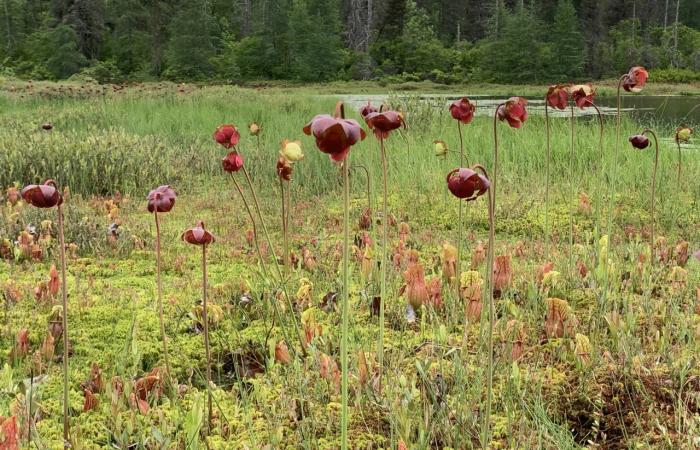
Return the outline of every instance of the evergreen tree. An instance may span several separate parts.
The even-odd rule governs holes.
[[[178,79],[201,79],[213,74],[213,65],[210,59],[214,54],[214,48],[211,38],[211,33],[213,24],[206,0],[183,0],[169,25],[170,37],[167,48],[166,58],[168,65],[167,76]]]
[[[571,0],[559,0],[554,18],[553,30],[550,36],[554,57],[556,60],[553,66],[553,73],[548,74],[554,78],[562,81],[571,80],[581,76],[583,72],[585,57],[585,45],[582,32],[580,31],[579,24],[575,9]]]

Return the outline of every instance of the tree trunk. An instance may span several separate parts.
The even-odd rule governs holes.
[[[11,21],[8,4],[9,0],[3,0],[4,9],[6,24],[6,31],[7,35],[6,46],[6,50],[10,53],[12,46],[12,38],[11,25]]]
[[[243,0],[243,13],[242,22],[241,33],[243,37],[249,36],[251,33],[251,0]]]
[[[678,32],[679,10],[680,0],[677,0],[676,7],[676,11],[674,27],[674,36],[673,59],[673,67],[679,67],[678,48]]]

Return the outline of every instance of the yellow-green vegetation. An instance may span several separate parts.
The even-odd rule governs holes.
[[[0,185],[0,287],[2,294],[0,417],[16,416],[24,447],[30,428],[32,447],[62,449],[61,338],[48,346],[45,341],[55,330],[58,300],[48,289],[50,266],[59,262],[55,210],[37,210],[14,197],[13,187],[54,178],[71,192],[65,198],[70,336],[70,404],[73,448],[197,449],[339,449],[340,422],[339,329],[340,255],[342,200],[340,172],[300,130],[314,114],[330,112],[336,98],[316,96],[310,89],[202,87],[161,84],[122,88],[46,84],[36,89],[0,93]],[[623,118],[620,173],[615,201],[610,200],[608,186],[615,143],[614,120],[606,120],[603,157],[599,158],[597,122],[577,118],[573,176],[569,173],[569,119],[553,119],[549,222],[552,246],[545,255],[544,158],[544,119],[533,114],[518,132],[499,124],[500,149],[495,254],[511,256],[512,279],[496,301],[494,400],[491,412],[492,448],[697,448],[700,444],[700,263],[694,258],[700,222],[697,148],[684,146],[683,181],[677,184],[675,142],[663,138],[658,180],[654,266],[649,263],[651,153],[631,149],[625,139],[645,126]],[[404,110],[408,127],[387,139],[391,219],[379,217],[379,146],[372,135],[352,149],[350,162],[367,166],[372,180],[372,250],[353,248],[350,271],[350,448],[477,449],[486,391],[485,324],[464,318],[468,299],[444,278],[443,243],[456,245],[458,203],[446,190],[444,175],[458,164],[457,126],[445,109],[391,96],[392,107]],[[305,158],[295,164],[291,185],[290,246],[297,262],[284,284],[264,275],[247,232],[252,227],[240,198],[219,164],[226,152],[210,136],[220,123],[235,123],[243,134],[239,148],[255,183],[275,249],[258,236],[269,268],[282,248],[276,164],[280,141],[301,139]],[[209,436],[205,436],[206,362],[202,334],[200,252],[180,241],[180,233],[201,218],[218,239],[208,250],[214,418]],[[166,383],[157,309],[153,217],[146,210],[145,194],[159,184],[171,184],[180,194],[171,213],[161,215],[164,309],[174,387]],[[482,199],[466,204],[462,268],[488,276],[483,257],[488,228],[486,205]],[[390,226],[385,348],[382,386],[375,377],[378,322],[372,306],[379,291],[378,260],[382,221]],[[414,258],[424,267],[428,285],[434,279],[441,281],[440,297],[424,303],[414,321],[407,319],[403,273]],[[492,120],[479,116],[463,128],[467,161],[491,167]],[[351,171],[351,225],[358,248],[367,244],[357,223],[368,204],[365,172]],[[449,150],[444,160],[433,155],[435,139],[444,139]],[[261,125],[260,143],[246,131],[253,120]],[[569,214],[573,214],[574,246],[569,248]],[[658,128],[659,135],[671,137],[675,124]],[[92,389],[97,403],[86,402],[85,389]],[[302,336],[295,334],[290,318],[298,320]],[[98,365],[101,383],[97,386],[93,363]],[[482,280],[468,292],[480,294]],[[26,329],[29,341],[17,337]],[[156,381],[145,389],[149,375]]]

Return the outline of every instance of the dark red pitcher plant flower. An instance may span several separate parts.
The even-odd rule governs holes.
[[[645,85],[648,78],[648,72],[644,67],[636,66],[631,68],[627,74],[623,76],[622,86],[625,91],[637,93],[640,92]]]
[[[62,326],[63,352],[62,362],[63,378],[63,431],[64,445],[69,447],[70,443],[69,400],[69,371],[68,308],[66,278],[67,271],[65,250],[66,248],[64,232],[63,196],[59,190],[54,180],[50,179],[40,185],[33,184],[25,186],[21,191],[22,198],[30,205],[44,209],[56,207],[59,239],[59,249],[61,268]]]
[[[213,134],[214,140],[225,148],[235,147],[238,143],[241,137],[240,133],[234,125],[228,124],[223,124],[218,127]]]
[[[365,132],[354,119],[345,119],[337,110],[335,116],[325,115],[316,115],[303,129],[304,134],[315,137],[317,147],[324,153],[328,154],[332,160],[337,162],[344,160],[350,150],[351,146],[362,140],[364,140],[366,136]]]
[[[206,229],[203,221],[199,220],[193,228],[188,229],[181,235],[181,239],[190,244],[202,247],[202,268],[203,290],[203,302],[202,317],[204,332],[204,340],[207,365],[206,369],[207,383],[207,412],[208,410],[207,431],[211,426],[212,417],[211,368],[211,359],[209,339],[209,332],[207,286],[207,267],[206,258],[208,246],[216,241],[215,237],[210,231]]]
[[[342,167],[344,187],[343,203],[344,207],[344,227],[342,276],[343,292],[341,315],[341,342],[340,346],[341,360],[341,449],[348,449],[348,377],[349,297],[349,253],[350,249],[349,224],[350,197],[349,188],[349,170],[347,158],[351,147],[366,137],[365,132],[355,120],[345,119],[343,102],[337,102],[334,115],[316,115],[303,129],[305,134],[314,136],[318,148],[324,153],[329,154],[333,161],[342,161]]]

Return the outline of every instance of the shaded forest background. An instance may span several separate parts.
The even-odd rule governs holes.
[[[231,82],[274,79],[310,82],[361,79],[376,79],[393,82],[430,80],[441,83],[493,82],[519,83],[602,78],[625,72],[629,66],[640,64],[650,68],[656,81],[700,81],[700,0],[491,0],[487,1],[447,0],[0,0],[0,75],[37,79],[64,79],[73,76],[88,76],[102,82],[139,81],[166,79],[181,81],[216,80]]]

